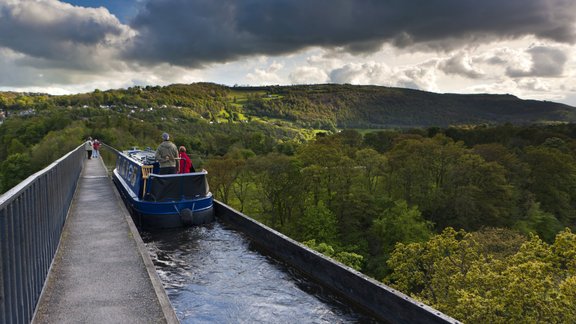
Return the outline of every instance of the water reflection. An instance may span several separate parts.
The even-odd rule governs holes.
[[[295,271],[271,258],[261,254],[250,247],[250,241],[240,233],[224,228],[222,224],[216,223],[205,226],[158,232],[141,232],[157,270],[181,323],[377,323],[373,319],[356,311],[325,291],[318,285],[305,279]]]

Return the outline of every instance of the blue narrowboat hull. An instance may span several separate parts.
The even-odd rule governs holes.
[[[131,209],[132,215],[137,225],[144,228],[174,228],[208,223],[214,221],[213,202],[212,194],[208,190],[208,185],[206,179],[206,171],[185,174],[163,175],[157,175],[158,165],[150,164],[151,173],[143,172],[143,166],[146,160],[141,155],[150,156],[153,152],[133,150],[118,155],[116,167],[113,172],[113,179],[121,194],[127,206]]]

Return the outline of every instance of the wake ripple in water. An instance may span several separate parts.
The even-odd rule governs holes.
[[[141,235],[147,246],[156,268],[178,317],[182,323],[376,323],[376,321],[339,301],[336,297],[324,291],[322,287],[308,280],[292,269],[267,256],[261,254],[250,247],[250,241],[240,233],[224,228],[222,224],[214,223],[204,226],[158,232],[142,232]]]

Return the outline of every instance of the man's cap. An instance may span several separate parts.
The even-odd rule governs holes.
[[[163,140],[168,140],[169,138],[169,134],[167,133],[163,133],[162,136]]]

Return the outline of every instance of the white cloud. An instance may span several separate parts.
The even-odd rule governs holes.
[[[91,59],[95,61],[91,51],[98,55],[102,49],[111,49],[134,36],[134,32],[127,26],[121,24],[116,17],[112,15],[104,8],[87,8],[77,7],[54,0],[23,0],[6,3],[0,2],[0,46],[7,48],[34,58],[55,62],[74,60],[82,61]],[[71,66],[69,61],[67,66]],[[79,63],[75,61],[71,63]]]
[[[267,85],[284,84],[285,81],[279,74],[284,66],[280,63],[275,61],[264,68],[257,68],[252,71],[246,75],[246,79],[252,84],[257,85]]]
[[[81,8],[54,0],[28,0],[12,1],[0,0],[0,66],[3,72],[0,76],[0,86],[8,87],[13,86],[44,87],[53,88],[58,85],[74,87],[73,83],[84,82],[120,70],[126,69],[127,65],[118,59],[119,49],[134,33],[129,27],[122,24],[104,8]]]
[[[356,60],[356,58],[348,53],[332,50],[318,48],[308,51],[311,53],[307,56],[306,63],[308,64],[326,71],[332,70],[340,67],[347,62],[352,62]]]
[[[474,66],[473,60],[471,60],[467,51],[460,51],[453,56],[440,62],[439,67],[444,73],[457,75],[473,79],[478,79],[484,76],[484,72]]]
[[[349,63],[332,70],[329,74],[331,82],[336,83],[365,84],[384,84],[389,82],[389,78],[391,73],[391,69],[386,64],[374,62],[368,62],[364,63]]]
[[[436,60],[431,60],[418,65],[404,69],[397,74],[396,86],[429,91],[439,91],[437,83],[437,64]]]
[[[562,102],[563,102],[569,105],[576,107],[576,92],[572,92],[565,96],[566,97],[561,98]]]
[[[568,60],[568,57],[565,50],[557,47],[541,46],[535,46],[528,49],[526,53],[530,55],[530,59],[529,68],[527,68],[528,63],[524,62],[520,67],[516,67],[512,66],[507,69],[507,75],[511,77],[529,77],[533,76],[540,77],[559,77],[563,74],[565,65]]]
[[[467,88],[464,91],[464,93],[468,92],[469,93],[483,93],[506,94],[514,94],[518,93],[518,88],[517,84],[513,81],[509,79],[505,79],[498,82],[487,83],[477,84]]]
[[[544,80],[540,78],[526,78],[518,81],[517,83],[520,89],[524,89],[530,91],[534,91],[541,92],[545,91],[547,92],[552,91],[551,82],[547,81],[549,80]]]
[[[320,68],[307,66],[303,66],[295,69],[289,76],[290,80],[292,84],[311,84],[326,83],[328,80],[328,76],[326,72]]]

